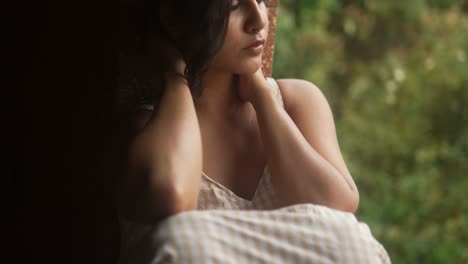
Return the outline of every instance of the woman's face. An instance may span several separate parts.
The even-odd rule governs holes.
[[[246,74],[256,72],[261,65],[264,47],[268,33],[268,17],[267,8],[263,0],[232,0],[230,17],[225,39],[222,47],[216,56],[210,68],[223,71],[231,72],[237,74]]]

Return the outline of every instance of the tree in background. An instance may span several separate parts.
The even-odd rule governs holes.
[[[409,1],[397,0],[282,0],[278,18],[273,75],[277,78],[292,76],[309,80],[321,88],[329,100],[336,120],[339,138],[346,160],[360,190],[361,200],[358,217],[370,225],[375,236],[384,244],[394,263],[468,263],[468,193],[468,56],[468,1],[418,0]]]

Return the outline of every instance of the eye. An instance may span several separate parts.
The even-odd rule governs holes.
[[[265,5],[266,5],[265,0],[258,0],[256,1],[258,5],[261,5],[263,3]]]
[[[239,8],[241,4],[240,1],[241,0],[233,0],[231,4],[230,10],[233,11],[231,10],[235,10]],[[265,2],[265,0],[256,0],[257,4],[260,4]]]
[[[231,10],[235,10],[239,8],[240,6],[240,1],[238,0],[233,0],[231,4],[230,10],[233,11]]]

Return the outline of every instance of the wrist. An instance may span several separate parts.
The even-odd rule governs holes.
[[[178,83],[182,82],[184,85],[188,86],[188,82],[186,77],[182,74],[177,71],[168,71],[164,72],[164,78],[166,82],[166,85],[174,83]]]
[[[255,90],[254,94],[253,92],[252,100],[250,101],[254,108],[256,109],[266,104],[268,104],[275,103],[275,99],[276,100],[274,91],[267,83],[256,89]]]
[[[178,59],[175,61],[174,68],[175,72],[180,73],[178,74],[184,75],[186,67],[186,64],[183,59]]]

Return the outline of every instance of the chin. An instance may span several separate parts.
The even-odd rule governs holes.
[[[240,75],[248,74],[252,74],[256,72],[261,66],[261,57],[260,59],[253,61],[246,62],[241,65],[239,65],[238,70],[235,72]]]

